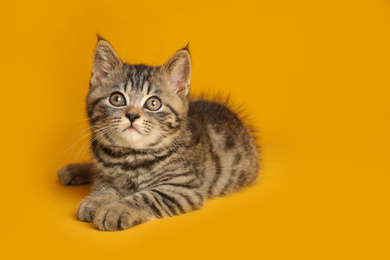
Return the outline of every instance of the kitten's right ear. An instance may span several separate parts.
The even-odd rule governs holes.
[[[93,57],[93,61],[92,74],[91,82],[92,84],[96,83],[100,84],[106,78],[114,71],[121,68],[123,64],[119,57],[109,42],[102,38],[103,37],[98,36],[98,42],[96,45]]]

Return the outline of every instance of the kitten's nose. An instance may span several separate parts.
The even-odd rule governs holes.
[[[137,114],[131,113],[127,113],[125,116],[128,118],[131,123],[132,123],[137,119],[141,117]]]

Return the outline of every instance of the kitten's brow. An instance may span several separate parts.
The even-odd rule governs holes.
[[[127,91],[127,88],[129,80],[128,82],[128,79],[124,85],[124,93],[128,92]]]
[[[148,84],[147,93],[147,95],[149,95],[151,88],[151,84]]]

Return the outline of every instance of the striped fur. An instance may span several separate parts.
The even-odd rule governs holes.
[[[81,202],[78,212],[78,220],[92,222],[99,230],[123,230],[151,220],[187,213],[201,208],[206,199],[227,195],[236,192],[255,181],[258,170],[258,155],[252,133],[226,105],[204,99],[193,99],[189,98],[191,67],[190,55],[187,48],[178,51],[162,67],[153,67],[142,65],[131,65],[122,62],[110,44],[100,37],[95,50],[90,88],[87,98],[87,110],[92,130],[91,147],[92,161],[88,163],[68,165],[59,170],[58,175],[63,184],[75,185],[93,182],[91,194]],[[161,108],[155,111],[149,110],[144,104],[149,97],[157,97],[161,102]],[[122,94],[126,104],[118,107],[110,103],[110,97],[113,92]],[[129,115],[137,115],[131,121]]]

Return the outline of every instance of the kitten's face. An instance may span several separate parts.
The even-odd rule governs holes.
[[[91,85],[87,99],[87,108],[93,132],[93,137],[99,142],[108,146],[124,147],[135,149],[157,149],[168,146],[181,132],[185,125],[188,108],[189,79],[191,66],[188,51],[182,50],[177,53],[161,67],[152,67],[141,65],[131,65],[122,63],[107,41],[100,40],[95,48],[93,74],[91,80]]]

